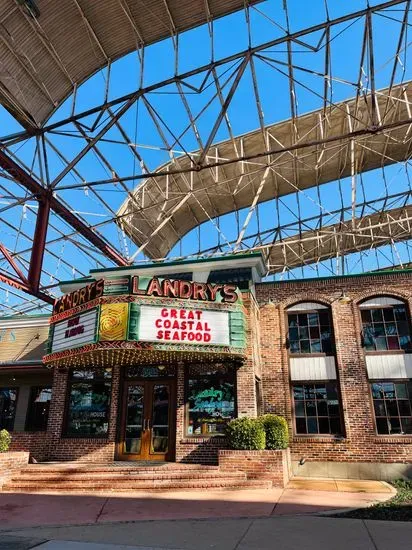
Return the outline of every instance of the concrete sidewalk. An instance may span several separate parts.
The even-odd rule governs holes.
[[[0,550],[28,550],[34,547],[38,550],[212,550],[331,550],[410,550],[412,546],[412,523],[371,521],[303,516],[299,517],[275,517],[256,519],[233,519],[211,520],[158,521],[108,524],[68,527],[43,527],[10,531],[0,536]]]

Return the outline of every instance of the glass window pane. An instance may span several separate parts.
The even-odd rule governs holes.
[[[305,403],[306,411],[306,415],[309,416],[315,416],[316,414],[316,405],[315,401],[306,401]]]
[[[374,400],[374,404],[375,414],[377,417],[380,416],[386,416],[386,412],[385,405],[383,400]]]
[[[393,383],[390,382],[386,382],[382,384],[383,389],[385,398],[388,399],[393,399],[395,396],[395,387]]]
[[[329,313],[327,309],[321,309],[323,310],[319,310],[318,315],[319,313],[319,324],[322,325],[326,326],[330,326],[330,324]]]
[[[399,340],[397,336],[388,336],[387,339],[387,345],[389,350],[398,350],[400,346],[399,345]]]
[[[396,319],[399,320],[407,320],[406,309],[404,305],[397,305],[393,307],[394,314]]]
[[[290,340],[289,345],[290,343],[290,353],[300,353],[300,345],[299,340]]]
[[[382,309],[372,309],[371,312],[372,319],[374,323],[382,323],[383,321],[383,316]]]
[[[361,310],[361,314],[362,322],[370,324],[372,319],[371,316],[371,310],[366,309],[362,309],[364,310]]]
[[[299,336],[298,329],[296,328],[291,328],[289,331],[289,339],[292,340],[298,340]]]
[[[398,416],[398,410],[397,401],[393,399],[390,400],[386,400],[385,402],[387,410],[387,414],[390,416]]]
[[[400,335],[409,335],[410,331],[408,322],[404,321],[398,321],[396,325],[397,327],[397,333]]]
[[[168,444],[169,436],[168,432],[169,422],[169,386],[162,384],[156,384],[153,388],[152,434],[152,451],[155,453],[166,453],[168,449]]]
[[[398,400],[399,415],[402,416],[411,416],[411,406],[409,401],[405,399],[400,399],[402,400]]]
[[[377,430],[378,434],[389,434],[389,428],[388,423],[386,418],[377,418],[376,420]]]
[[[0,429],[5,429],[8,431],[13,431],[14,426],[15,412],[16,414],[17,396],[18,392],[17,388],[0,388]]]
[[[394,323],[386,323],[385,326],[386,330],[386,334],[390,336],[395,335],[397,335],[397,325]]]
[[[297,327],[298,323],[298,316],[295,314],[289,314],[288,316],[289,328],[296,327]]]
[[[372,394],[374,399],[380,399],[384,397],[383,389],[381,384],[377,383],[373,383],[372,386]]]
[[[318,326],[313,326],[315,327],[310,327],[310,338],[315,340],[320,339],[320,331]]]
[[[319,322],[319,320],[318,313],[314,312],[316,313],[309,313],[308,316],[308,324],[311,326],[318,326]]]
[[[187,431],[188,435],[223,433],[228,422],[235,417],[235,375],[232,370],[223,376],[201,376],[188,380],[188,386],[187,390],[189,414],[189,423],[187,427]]]
[[[32,387],[31,389],[26,422],[26,431],[46,431],[49,413],[49,409],[52,391],[50,387]]]
[[[394,320],[394,312],[392,307],[387,308],[383,309],[383,315],[385,322],[390,322]]]
[[[310,353],[310,341],[308,340],[301,340],[300,343],[300,347],[301,353]]]
[[[141,450],[141,441],[143,428],[144,408],[144,387],[141,385],[136,385],[129,385],[127,393],[127,405],[125,439],[125,452],[132,454],[139,454]]]
[[[77,371],[73,372],[72,379],[81,381],[73,381],[70,388],[69,403],[68,410],[66,431],[68,435],[88,436],[89,435],[106,436],[108,431],[108,424],[110,404],[111,382],[111,369],[96,369],[96,372],[86,371]]]
[[[295,401],[295,414],[297,417],[301,416],[305,416],[305,412],[304,403],[303,401]]]
[[[300,327],[303,327],[308,325],[308,318],[307,314],[299,314],[298,317],[298,322]]]
[[[375,338],[376,351],[377,350],[387,350],[387,339],[384,337],[378,337],[380,338]]]
[[[295,401],[296,400],[302,400],[304,399],[303,390],[303,386],[293,386],[293,392]]]
[[[375,338],[385,336],[385,326],[383,323],[373,324],[373,333]]]
[[[314,353],[321,353],[322,351],[321,343],[320,340],[311,340],[311,352]]]
[[[309,339],[309,331],[308,327],[299,327],[299,338],[302,339]]]
[[[329,422],[328,418],[321,417],[320,419],[319,417],[319,433],[324,434],[328,434],[329,432]]]
[[[396,394],[397,398],[402,399],[406,399],[408,398],[407,385],[404,383],[397,383],[395,384]]]
[[[328,416],[328,409],[327,402],[323,400],[319,400],[317,403],[317,407],[318,415],[321,416]]]
[[[338,397],[337,392],[337,387],[336,383],[332,383],[334,382],[330,383],[327,383],[326,385],[327,399],[330,400],[337,400]]]
[[[307,433],[306,424],[306,419],[304,418],[296,418],[296,433],[301,434],[305,434]]]
[[[401,349],[406,350],[411,350],[411,340],[410,335],[403,335],[405,336],[400,336],[399,341],[400,339],[400,345]]]
[[[307,425],[308,433],[318,433],[318,421],[316,417],[308,417],[307,420]]]
[[[325,399],[327,398],[327,394],[326,387],[317,384],[315,387],[315,393],[316,399]]]
[[[390,417],[388,421],[389,423],[389,428],[390,434],[400,434],[401,432],[401,428],[400,421],[399,417]]]

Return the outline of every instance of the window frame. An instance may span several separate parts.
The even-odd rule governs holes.
[[[52,397],[52,385],[51,383],[48,385],[42,385],[30,386],[29,400],[27,407],[25,423],[25,432],[32,433],[42,432],[47,431],[47,426],[49,418],[50,406],[51,401]],[[39,389],[43,390],[49,388],[51,391],[51,396],[50,401],[48,401],[49,405],[49,409],[47,415],[47,419],[46,426],[44,430],[34,429],[29,427],[29,418],[31,410],[32,405],[32,401],[34,390]]]
[[[189,372],[189,368],[192,366],[199,366],[194,364],[188,366],[187,370],[184,371],[184,428],[183,439],[208,439],[218,437],[219,438],[225,437],[225,433],[190,434],[188,434],[189,420],[189,379],[191,379]],[[233,370],[234,384],[234,419],[238,418],[238,409],[237,386],[237,369],[235,364],[231,364],[228,368],[228,376]],[[211,366],[205,364],[205,369],[214,367],[212,362]]]
[[[289,357],[295,358],[314,357],[334,357],[336,354],[336,350],[333,320],[332,311],[330,305],[324,304],[320,302],[311,302],[314,303],[318,303],[321,308],[317,309],[304,310],[298,309],[289,312],[289,308],[306,303],[301,301],[297,303],[289,305],[285,310],[286,343],[286,345]],[[292,352],[290,346],[290,338],[289,315],[297,314],[295,315],[304,314],[317,313],[321,310],[325,310],[328,312],[330,333],[331,352],[325,352],[301,353]],[[322,325],[318,324],[319,328]]]
[[[95,370],[95,368],[80,368],[70,367],[68,370],[66,389],[66,395],[64,411],[64,419],[62,425],[61,439],[92,439],[99,440],[97,439],[108,440],[112,420],[110,412],[111,413],[113,385],[113,375],[114,371],[113,367],[107,367],[111,369],[110,388],[108,406],[109,413],[108,418],[108,426],[107,433],[103,435],[101,434],[72,434],[68,433],[70,398],[72,384],[77,382],[71,379],[71,371],[91,370]],[[104,370],[105,367],[97,367]]]
[[[20,388],[17,386],[1,386],[0,389],[15,390],[16,390],[16,403],[14,415],[13,420],[13,426],[11,430],[6,429],[8,428],[3,428],[0,423],[0,430],[5,429],[10,432],[13,433],[14,431],[16,415],[17,410],[17,406],[19,399],[19,393]]]
[[[412,353],[412,320],[410,315],[409,304],[404,299],[388,295],[379,294],[365,298],[357,304],[358,317],[361,330],[360,334],[361,342],[361,347],[365,355],[400,354],[408,354]],[[366,349],[365,340],[365,333],[362,315],[362,311],[370,311],[380,309],[380,310],[385,309],[394,308],[395,305],[401,305],[399,304],[394,304],[385,306],[379,305],[376,306],[362,307],[364,303],[375,298],[391,298],[400,301],[405,308],[406,316],[406,321],[408,326],[410,343],[410,347],[406,350],[401,348],[392,350],[388,349],[376,350],[378,349],[368,350]],[[385,339],[387,336],[385,332]],[[399,338],[398,333],[397,336]]]
[[[382,380],[382,379],[368,379],[369,393],[369,397],[372,414],[373,424],[374,428],[374,432],[375,437],[381,438],[381,437],[393,439],[400,438],[412,438],[412,433],[406,434],[399,434],[379,433],[378,431],[376,414],[375,413],[374,401],[372,389],[372,384],[379,383],[394,383],[392,384],[402,383],[406,384],[410,381],[412,384],[412,378],[394,378]],[[411,412],[411,418],[412,416],[412,402],[410,400]],[[399,414],[397,418],[400,418]]]
[[[299,438],[335,439],[346,439],[346,431],[343,411],[341,389],[339,379],[312,380],[298,380],[296,381],[290,380],[290,396],[292,407],[292,418],[293,438]],[[293,387],[299,385],[306,385],[327,384],[329,383],[336,383],[339,402],[338,404],[339,408],[339,417],[342,430],[340,434],[324,433],[298,433],[296,427],[296,411]],[[307,418],[306,414],[304,418]]]

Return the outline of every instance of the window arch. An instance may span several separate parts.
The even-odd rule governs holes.
[[[288,345],[291,354],[324,354],[331,355],[333,351],[332,338],[333,340],[332,329],[331,314],[329,306],[316,302],[299,302],[287,308],[288,326]]]
[[[379,352],[403,350],[406,351],[412,351],[410,329],[407,306],[404,302],[396,298],[389,296],[377,296],[363,301],[359,306],[361,314],[363,345],[366,352]]]

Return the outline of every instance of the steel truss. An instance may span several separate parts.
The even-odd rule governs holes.
[[[170,44],[172,75],[146,83],[148,46],[141,45],[135,56],[139,86],[134,91],[113,96],[111,91],[114,65],[107,55],[102,103],[84,110],[80,83],[76,83],[69,115],[37,127],[28,116],[21,119],[25,129],[0,139],[0,194],[7,204],[0,208],[2,229],[10,236],[0,246],[0,282],[52,304],[56,286],[63,273],[84,275],[88,268],[108,262],[121,266],[149,257],[160,261],[170,254],[184,258],[184,236],[192,236],[192,248],[187,254],[196,255],[263,250],[271,274],[333,258],[338,262],[345,255],[407,240],[410,236],[410,191],[408,167],[411,152],[412,122],[408,66],[411,0],[393,0],[331,18],[327,1],[320,22],[302,30],[293,28],[293,0],[283,1],[283,22],[261,4],[248,5],[243,12],[247,47],[216,57],[217,28],[210,16],[206,27],[209,39],[210,61],[181,71],[182,39],[173,32]],[[353,31],[356,67],[350,70],[334,61]],[[257,42],[254,31],[258,17],[271,27],[273,39]],[[399,193],[391,193],[392,172],[387,168],[399,161],[402,172]],[[392,43],[382,52],[380,30],[382,23],[393,26]],[[375,169],[384,189],[381,199],[364,174]],[[272,106],[277,97],[267,93],[274,86],[284,95],[280,113]],[[105,48],[88,22],[91,43],[102,52]],[[205,225],[217,235],[214,246],[201,236]],[[336,196],[335,209],[325,199],[323,187]],[[241,125],[242,111],[254,122]],[[22,312],[26,306],[9,305],[12,312]],[[39,40],[45,40],[44,33],[37,29]],[[39,302],[27,302],[29,310]],[[160,102],[165,96],[171,107]],[[309,105],[299,106],[298,97]]]

